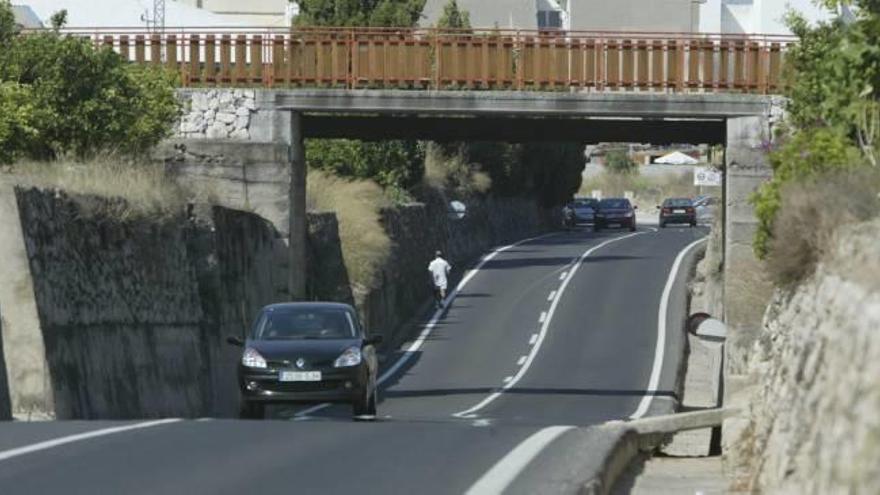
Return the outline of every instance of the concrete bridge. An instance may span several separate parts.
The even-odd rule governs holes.
[[[214,182],[228,207],[250,207],[274,223],[278,231],[290,238],[290,291],[293,298],[305,296],[305,279],[295,276],[306,271],[306,165],[303,139],[312,138],[475,140],[533,141],[628,142],[719,144],[726,146],[726,182],[723,190],[727,284],[749,286],[751,291],[761,291],[759,271],[751,246],[756,221],[747,196],[770,175],[764,151],[770,138],[772,121],[781,111],[779,98],[746,94],[669,94],[626,92],[593,92],[557,93],[502,91],[434,91],[279,89],[192,89],[180,90],[188,109],[179,127],[179,138],[168,142],[163,154],[180,174]],[[728,304],[727,322],[731,327],[760,328],[754,323],[760,318],[747,303],[740,306]]]

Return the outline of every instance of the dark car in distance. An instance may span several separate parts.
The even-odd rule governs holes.
[[[569,207],[573,210],[576,223],[594,223],[595,217],[595,210],[598,204],[598,200],[593,198],[583,197],[576,197],[569,203]]]
[[[244,340],[234,336],[227,339],[230,344],[243,347],[238,369],[241,398],[241,416],[247,418],[263,418],[266,405],[273,403],[342,402],[351,404],[354,418],[376,415],[378,365],[375,346],[381,342],[381,336],[367,337],[353,308],[347,304],[312,302],[272,304],[263,308]]]
[[[660,210],[659,215],[659,227],[664,228],[669,224],[688,224],[692,227],[697,226],[697,216],[695,207],[691,199],[687,198],[667,198],[661,205],[657,207]]]
[[[606,198],[598,202],[595,215],[594,228],[597,231],[613,226],[625,227],[632,231],[636,231],[636,217],[635,210],[638,208],[632,204],[628,198]]]

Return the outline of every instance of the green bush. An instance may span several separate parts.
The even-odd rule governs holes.
[[[424,150],[415,141],[393,141],[369,142],[343,139],[329,140],[306,140],[306,158],[311,168],[331,171],[340,176],[374,180],[384,187],[406,189],[412,187],[421,180],[424,169]]]
[[[820,174],[838,170],[857,167],[863,163],[859,151],[848,137],[837,130],[830,128],[814,128],[797,132],[783,143],[779,149],[770,154],[770,160],[774,173],[773,179],[761,186],[751,198],[759,223],[754,243],[755,252],[761,258],[765,258],[772,240],[774,223],[781,204],[780,191],[783,185],[790,182],[808,179]]]
[[[425,0],[299,0],[300,14],[295,20],[295,24],[299,26],[382,26],[405,27],[413,26],[418,20],[425,4]]]
[[[32,101],[32,97],[29,87],[10,82],[0,82],[0,163],[10,163],[24,155],[27,143],[32,142],[38,135],[34,125],[36,114]]]
[[[615,174],[621,174],[626,175],[638,173],[638,164],[630,158],[628,152],[624,149],[612,149],[607,152],[605,156],[605,166],[608,171]]]
[[[19,109],[16,121],[21,121],[24,112],[31,112],[30,117],[24,119],[28,132],[16,132],[14,136],[0,141],[0,154],[5,161],[22,154],[35,159],[52,159],[67,154],[85,158],[106,152],[134,155],[141,153],[170,134],[172,125],[178,115],[179,107],[174,93],[175,77],[163,69],[129,64],[109,48],[96,49],[88,40],[62,34],[55,29],[24,35],[0,36],[0,42],[7,39],[0,53],[0,81],[8,83],[3,97],[7,103],[14,97],[20,104],[25,93],[30,104]],[[0,20],[4,17],[3,11],[9,8],[8,4],[0,2]],[[62,12],[54,21],[60,26],[65,17]]]

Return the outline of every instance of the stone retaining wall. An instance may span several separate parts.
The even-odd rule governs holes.
[[[825,257],[814,276],[791,290],[778,290],[766,313],[763,328],[747,362],[750,382],[756,384],[752,390],[747,424],[730,453],[731,466],[739,468],[739,478],[734,488],[750,492],[816,494],[841,493],[880,493],[880,332],[880,252],[876,249],[880,234],[880,221],[845,228],[835,252]]]

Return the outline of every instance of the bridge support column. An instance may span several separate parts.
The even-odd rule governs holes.
[[[306,284],[307,262],[306,258],[307,242],[306,205],[306,188],[307,166],[305,153],[302,115],[297,112],[291,112],[290,117],[289,163],[290,171],[289,206],[290,210],[289,219],[289,270],[288,287],[291,300],[304,300],[306,296]]]
[[[747,358],[761,332],[763,315],[772,294],[773,288],[753,250],[752,244],[758,223],[749,199],[752,193],[772,176],[764,144],[770,139],[769,121],[766,116],[735,117],[727,120],[726,167],[724,214],[724,317],[727,328],[724,363],[724,405],[747,407],[751,392],[750,383],[745,373]],[[730,445],[736,442],[747,423],[745,418],[733,417],[725,420],[722,429],[722,446],[725,452],[730,452]]]

